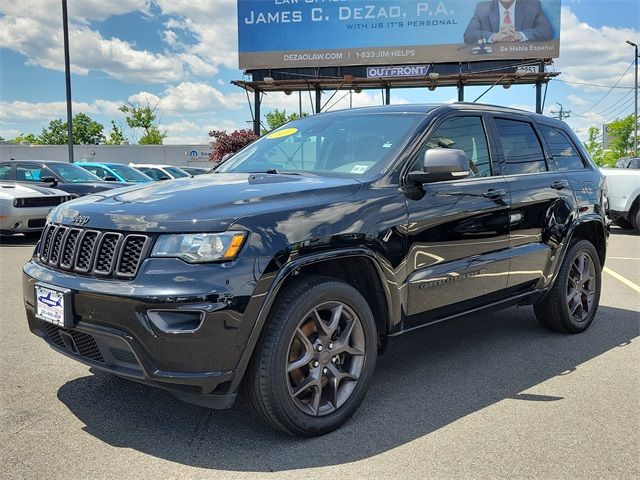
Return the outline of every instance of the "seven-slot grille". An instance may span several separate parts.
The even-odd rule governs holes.
[[[140,265],[144,259],[150,244],[150,238],[146,235],[109,232],[48,224],[44,231],[38,253],[41,262],[49,267],[85,274],[106,277],[114,277],[132,278],[136,275]]]

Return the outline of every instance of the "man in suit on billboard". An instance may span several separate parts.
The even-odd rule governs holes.
[[[464,41],[468,44],[506,42],[549,41],[553,36],[553,30],[550,22],[542,9],[540,0],[489,0],[480,2],[477,6],[474,14],[464,34]]]

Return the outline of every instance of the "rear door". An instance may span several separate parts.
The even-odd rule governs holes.
[[[425,184],[415,194],[407,196],[409,222],[407,230],[407,270],[408,306],[407,328],[434,321],[498,300],[507,284],[509,261],[509,230],[508,215],[509,203],[507,182],[497,171],[492,161],[496,154],[485,130],[486,117],[479,113],[456,113],[442,120],[416,154],[412,169],[421,169],[424,153],[431,148],[450,148],[464,150],[471,163],[472,174],[466,179]]]
[[[511,260],[508,287],[513,293],[528,290],[535,286],[539,287],[545,284],[552,267],[553,257],[560,244],[565,227],[571,220],[574,201],[572,190],[564,173],[556,170],[544,148],[541,136],[535,124],[525,116],[496,114],[493,118],[502,171],[504,172],[511,198],[511,207],[509,211],[510,238],[509,245]]]

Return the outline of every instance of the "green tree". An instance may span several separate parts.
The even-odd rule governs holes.
[[[634,142],[633,138],[634,128],[634,115],[630,115],[622,119],[618,119],[610,123],[608,127],[610,138],[610,143],[611,151],[618,157],[615,159],[628,155],[633,148]]]
[[[72,121],[73,137],[74,144],[79,145],[92,145],[99,144],[105,140],[103,132],[104,126],[100,123],[93,120],[87,115],[83,113],[79,113],[74,116]],[[46,145],[63,145],[67,143],[67,123],[61,119],[57,119],[50,122],[48,126],[44,128],[39,138],[41,144]]]
[[[594,161],[599,165],[603,165],[603,155],[602,142],[600,141],[601,135],[600,129],[597,127],[590,127],[588,131],[588,140],[584,144],[586,149]]]
[[[142,130],[143,134],[139,141],[140,144],[149,145],[161,145],[164,139],[167,135],[165,131],[161,131],[156,121],[157,116],[156,114],[157,106],[151,107],[148,103],[145,107],[137,104],[128,103],[127,105],[123,105],[118,109],[125,114],[127,123],[130,128]]]
[[[263,135],[269,131],[274,130],[289,122],[308,116],[308,114],[304,112],[300,115],[297,113],[293,113],[287,116],[286,110],[281,110],[275,109],[265,115],[266,120],[269,128],[268,130],[263,129],[262,132]]]
[[[112,128],[110,133],[108,137],[106,138],[105,143],[107,145],[119,145],[127,141],[127,138],[124,136],[123,129],[117,125],[112,119],[111,124]]]
[[[15,138],[11,140],[10,141],[17,144],[24,143],[28,143],[34,145],[41,144],[40,138],[31,133],[30,133],[26,135],[22,134]]]

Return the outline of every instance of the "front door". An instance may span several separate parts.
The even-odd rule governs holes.
[[[488,139],[485,126],[485,118],[480,114],[458,114],[444,120],[437,128],[416,155],[414,169],[420,169],[425,152],[430,148],[450,148],[464,150],[470,160],[472,173],[465,179],[424,184],[417,194],[407,196],[409,222],[407,232],[408,247],[407,260],[407,328],[435,321],[499,299],[507,283],[509,263],[509,224],[508,220],[509,198],[507,181],[498,174],[492,162],[495,152]]]

